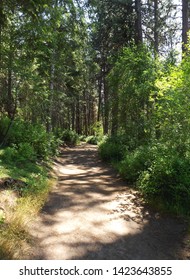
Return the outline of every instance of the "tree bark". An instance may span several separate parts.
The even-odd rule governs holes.
[[[156,57],[159,51],[159,41],[158,36],[159,38],[158,29],[158,0],[154,0],[154,47],[155,55]]]
[[[80,100],[79,96],[77,96],[76,107],[76,132],[79,134],[81,134],[81,130],[80,119]]]
[[[0,71],[2,67],[2,33],[3,19],[2,21],[3,15],[3,2],[4,1],[0,0]]]
[[[135,8],[136,14],[135,31],[135,42],[138,46],[138,44],[143,42],[142,29],[142,23],[141,6],[141,0],[135,0]]]
[[[97,117],[97,121],[100,122],[101,118],[101,109],[102,105],[101,107],[102,103],[102,77],[99,77],[98,82],[98,110]]]
[[[188,40],[188,35],[189,25],[188,23],[189,15],[188,0],[182,0],[182,52],[185,53],[186,51],[186,47]]]
[[[71,107],[71,111],[69,111],[69,116],[68,118],[69,120],[71,115],[72,130],[75,130],[76,128],[75,124],[76,122],[76,106],[74,100],[73,103]]]
[[[13,41],[12,34],[12,29],[10,32],[10,44],[9,51],[8,64],[7,81],[7,98],[6,102],[7,106],[6,110],[9,117],[11,119],[13,118],[15,111],[14,99],[12,93],[12,78],[13,56],[13,52],[12,39]]]
[[[108,90],[106,79],[106,71],[104,68],[104,76],[103,81],[104,85],[103,89],[104,93],[104,120],[103,124],[104,130],[104,134],[108,134],[109,128],[109,105]],[[105,68],[107,67],[105,66],[104,66]]]
[[[115,92],[114,93],[112,108],[112,122],[111,135],[114,136],[112,135],[117,135],[118,129],[118,119],[119,103],[118,105],[119,99],[118,94],[119,93]]]

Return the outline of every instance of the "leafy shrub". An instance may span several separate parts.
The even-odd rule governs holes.
[[[54,135],[51,133],[47,133],[43,127],[42,128],[39,126],[35,126],[33,131],[31,131],[31,139],[29,142],[33,147],[38,157],[39,158],[43,159],[47,159],[48,157],[53,155],[55,151],[55,147],[54,146],[55,144],[54,139]]]
[[[30,193],[34,195],[41,193],[43,193],[43,191],[46,191],[47,187],[47,174],[42,172],[38,173],[31,173],[27,181],[27,182],[30,187],[27,191],[29,195],[29,193]]]
[[[59,149],[61,145],[62,143],[63,145],[63,141],[59,138],[58,138],[54,135],[52,133],[51,137],[51,141],[49,145],[50,154],[51,156],[58,155],[59,153]]]
[[[151,156],[149,148],[146,146],[141,146],[135,150],[130,152],[128,151],[126,151],[126,152],[123,159],[117,166],[118,169],[121,176],[127,180],[132,183],[135,183],[142,171],[143,171],[150,165],[151,159],[152,156]]]
[[[105,136],[101,135],[92,135],[85,138],[87,139],[85,141],[90,144],[96,145],[100,145],[104,142],[105,142],[107,138],[106,134]]]
[[[28,152],[41,159],[44,159],[57,153],[60,144],[60,140],[53,135],[53,133],[47,133],[45,127],[39,124],[32,124],[29,122],[24,121],[20,119],[15,119],[9,130],[6,141],[6,145],[11,146],[15,146],[21,152],[24,158],[24,152],[27,160],[27,143],[28,145]],[[0,123],[0,131],[5,134],[9,125],[10,121],[8,118],[3,118]],[[14,154],[14,151],[9,151],[5,152],[7,153]]]
[[[102,136],[103,138],[103,126],[101,122],[96,122],[92,125],[91,129],[92,131],[92,134],[96,136],[101,138]]]
[[[87,137],[84,135],[79,135],[79,139],[80,141],[84,141],[85,142]]]
[[[28,143],[20,143],[18,146],[18,150],[17,150],[19,157],[17,158],[21,160],[19,161],[35,161],[36,159],[36,153],[33,147],[34,146],[30,146],[32,145]]]
[[[121,144],[118,140],[118,142],[113,138],[108,138],[99,145],[99,153],[101,157],[104,161],[119,161],[122,159],[123,159],[125,151],[126,151],[126,146]]]
[[[3,155],[2,156],[3,160],[8,163],[18,162],[35,161],[36,159],[36,154],[33,147],[28,143],[20,143],[18,146],[18,147],[15,145],[11,147],[7,147],[4,151]]]
[[[15,119],[10,127],[7,137],[6,142],[7,145],[15,144],[17,145],[22,142],[28,142],[28,140],[30,136],[31,128],[31,124],[20,119]],[[8,127],[9,126],[11,121],[10,119],[6,117],[7,118],[3,118],[1,122],[1,129],[3,132],[3,137],[4,137]]]
[[[97,145],[99,140],[99,137],[95,136],[91,135],[93,136],[89,136],[86,138],[86,142],[93,145]]]
[[[74,131],[68,129],[68,130],[63,131],[61,139],[67,144],[70,145],[75,145],[79,142],[79,138],[78,134]]]
[[[180,157],[178,153],[174,150],[170,149],[163,145],[163,150],[159,149],[161,148],[154,149],[154,159],[151,164],[150,167],[143,171],[140,176],[138,180],[138,186],[147,197],[152,198],[158,197],[165,201],[167,207],[172,208],[177,212],[182,212],[181,210],[185,211],[189,211],[190,199],[190,158],[186,157]]]
[[[188,143],[183,143],[171,140],[167,142],[161,141],[163,142],[154,141],[150,146],[141,146],[131,151],[124,143],[120,137],[117,142],[114,138],[108,138],[99,145],[99,153],[103,160],[116,163],[115,165],[122,177],[131,183],[134,183],[142,192],[146,197],[152,200],[156,199],[161,202],[163,201],[165,208],[169,209],[177,213],[190,213],[189,204],[190,206],[190,153]]]
[[[3,162],[10,163],[14,162],[17,157],[18,153],[15,147],[7,147],[4,151],[2,155],[1,154],[1,158],[5,161]]]
[[[4,137],[6,133],[8,127],[10,123],[10,119],[7,117],[2,117],[0,120],[0,142],[1,144],[4,139]]]

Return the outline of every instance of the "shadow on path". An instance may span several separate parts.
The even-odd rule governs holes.
[[[142,259],[190,259],[190,252],[186,242],[187,230],[187,225],[182,221],[168,216],[164,217],[147,208],[137,191],[133,190],[126,186],[126,183],[119,179],[114,171],[99,160],[96,147],[89,145],[83,145],[78,147],[64,150],[59,158],[55,161],[54,168],[55,172],[58,177],[57,184],[51,193],[47,202],[36,221],[32,225],[30,230],[36,245],[31,252],[30,259],[72,259],[91,260]]]

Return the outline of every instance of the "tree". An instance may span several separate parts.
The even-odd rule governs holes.
[[[158,54],[159,50],[159,31],[158,33],[159,26],[158,11],[158,0],[154,0],[154,49],[156,54]]]
[[[109,75],[109,81],[110,87],[114,93],[117,92],[117,113],[114,111],[115,114],[112,114],[112,130],[116,136],[120,130],[126,136],[126,141],[135,147],[148,141],[151,134],[151,120],[150,116],[152,108],[152,104],[151,97],[157,89],[155,89],[156,69],[154,60],[151,56],[151,53],[144,47],[135,46],[132,48],[124,48],[123,52],[120,55]],[[116,110],[115,103],[115,99],[113,99],[112,104],[114,110]]]
[[[153,51],[156,58],[157,55],[161,55],[165,57],[170,53],[179,41],[179,32],[181,32],[181,26],[177,18],[180,14],[178,4],[177,6],[173,0],[164,0],[166,1],[155,0],[153,1],[147,0],[143,2],[142,11],[142,18],[143,28],[144,42],[149,45],[149,46]]]
[[[133,0],[127,1],[92,1],[88,0],[88,5],[92,22],[91,26],[92,34],[92,45],[96,52],[96,62],[99,66],[100,70],[97,76],[98,94],[98,121],[102,120],[105,134],[109,132],[111,128],[109,124],[110,118],[110,101],[111,97],[107,80],[107,77],[118,54],[125,44],[131,44],[134,40],[139,43],[142,39],[141,20],[141,5],[140,1],[136,1],[134,6]],[[118,100],[116,96],[114,100]]]
[[[135,0],[135,10],[136,14],[135,29],[135,40],[136,44],[142,43],[143,42],[142,29],[142,23],[141,6],[141,0]]]
[[[182,0],[182,49],[183,53],[186,52],[186,47],[188,40],[189,23],[189,1],[187,0]]]
[[[0,98],[1,102],[0,109],[2,114],[6,114],[11,118],[15,115],[33,123],[40,123],[46,126],[47,131],[57,131],[58,129],[71,128],[75,129],[79,133],[88,131],[87,125],[89,126],[94,123],[95,114],[89,112],[94,112],[95,103],[94,94],[89,93],[94,91],[92,75],[89,71],[94,71],[94,65],[91,59],[91,54],[87,46],[88,39],[87,26],[83,10],[73,1],[29,1],[27,2],[21,1],[1,1],[0,12],[5,15],[0,28],[0,59],[1,63],[0,84]]]

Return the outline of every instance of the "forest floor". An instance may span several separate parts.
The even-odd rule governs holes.
[[[29,227],[29,231],[33,240],[30,252],[25,258],[46,260],[50,259],[61,260],[115,260],[172,259],[190,259],[190,239],[187,222],[182,219],[160,214],[146,205],[139,193],[135,190],[127,186],[126,182],[122,181],[112,168],[101,162],[98,156],[97,147],[87,144],[83,144],[73,148],[67,148],[63,150],[59,158],[54,162],[54,171],[58,179],[57,184],[52,190],[46,203],[36,220],[31,223]]]

